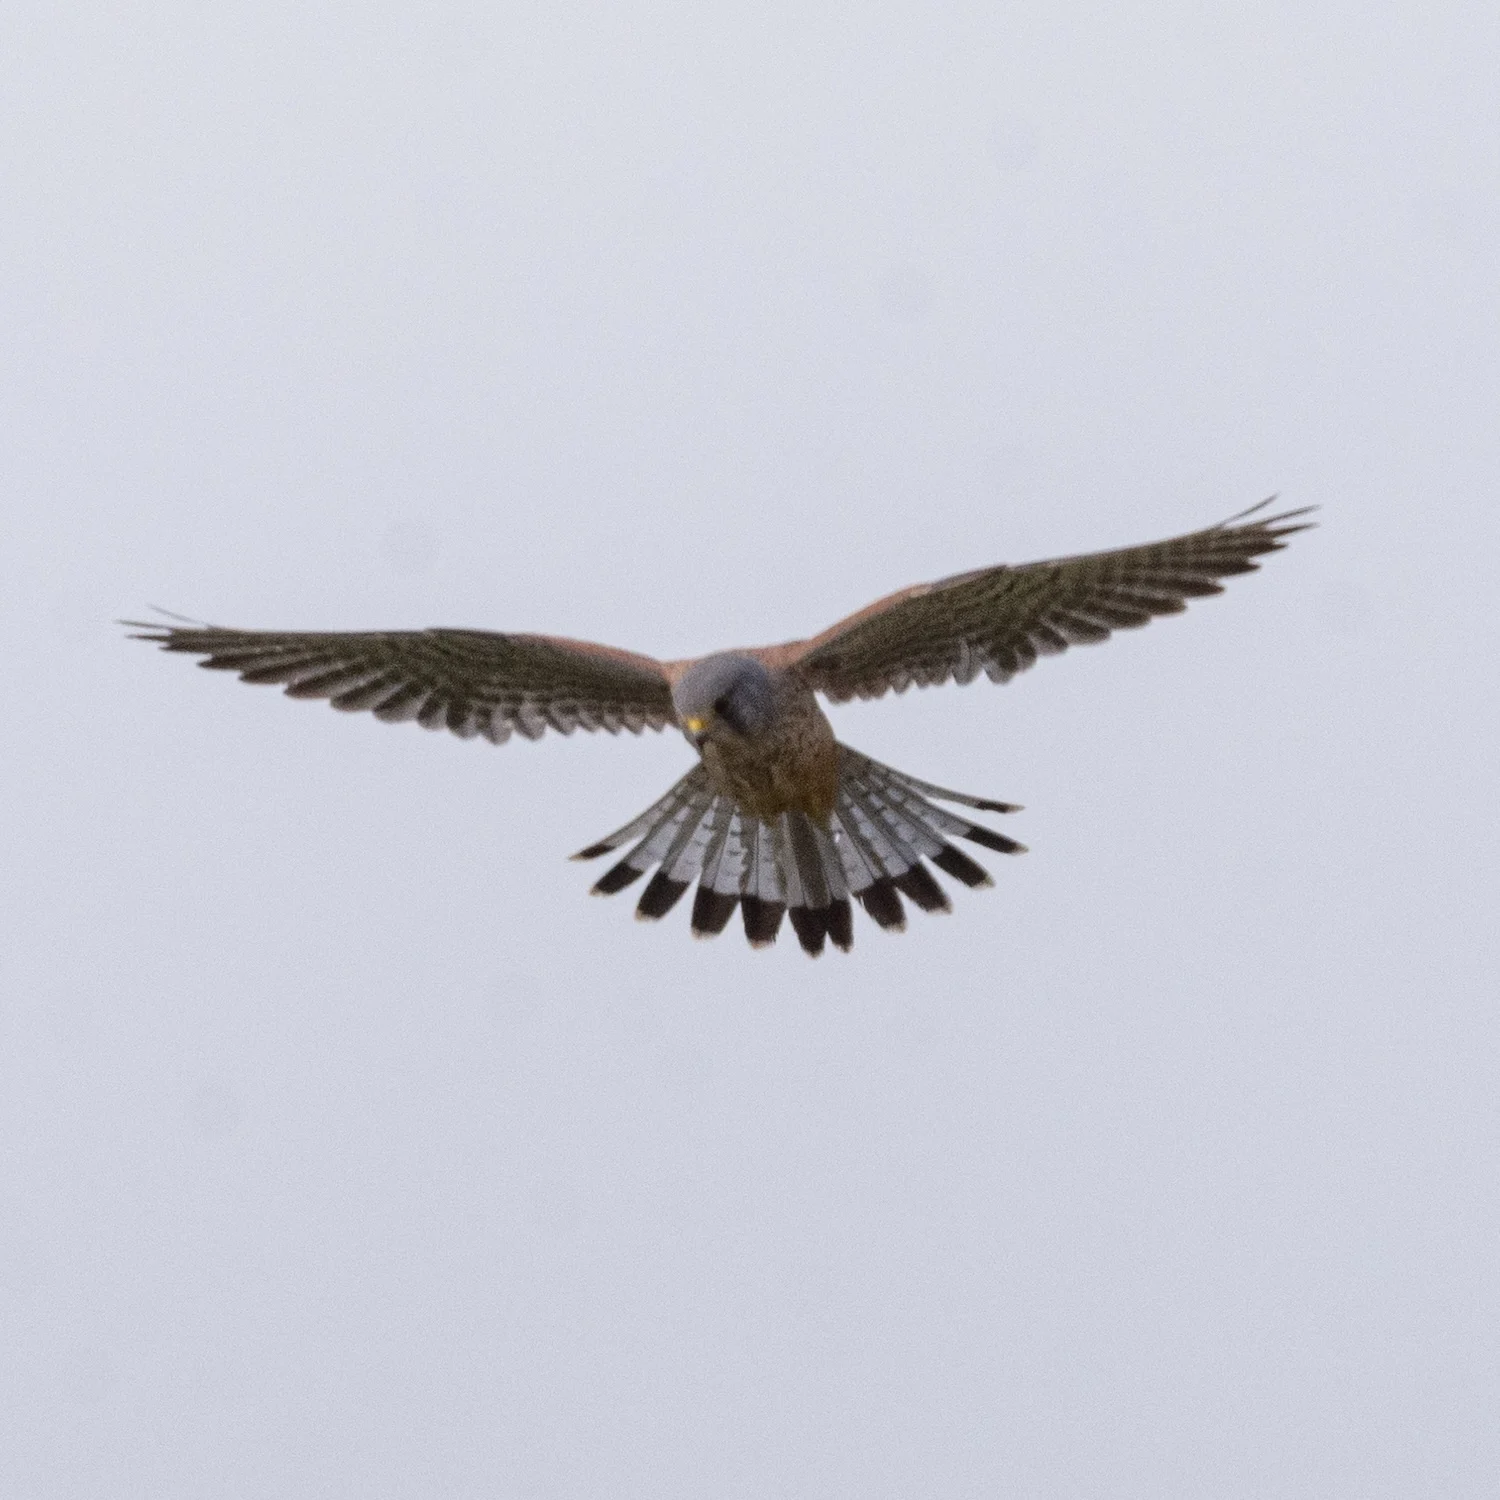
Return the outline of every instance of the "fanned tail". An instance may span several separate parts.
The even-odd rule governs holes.
[[[888,931],[905,929],[904,895],[925,911],[948,911],[951,903],[923,860],[970,887],[992,884],[988,872],[949,840],[960,837],[1003,853],[1021,853],[1024,845],[935,805],[934,799],[999,813],[1018,811],[1017,806],[948,790],[899,772],[841,745],[840,784],[827,828],[804,813],[787,812],[769,822],[743,813],[731,799],[717,791],[703,766],[698,765],[636,819],[573,857],[587,860],[631,844],[629,851],[594,884],[594,894],[614,894],[654,869],[635,910],[638,918],[655,921],[666,914],[697,879],[691,926],[696,937],[721,933],[738,906],[748,941],[757,948],[773,943],[787,914],[805,952],[816,957],[828,941],[846,952],[854,940],[850,898],[857,898],[874,921]]]
[[[1025,845],[937,806],[932,798],[999,813],[1019,811],[1019,806],[942,788],[900,772],[845,746],[842,750],[840,783],[833,819],[851,890],[877,924],[889,930],[904,930],[903,894],[924,911],[947,912],[952,905],[923,859],[969,887],[992,885],[988,871],[949,841],[959,837],[1005,854],[1025,853]]]

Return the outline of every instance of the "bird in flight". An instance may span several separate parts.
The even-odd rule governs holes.
[[[817,696],[839,703],[984,675],[1001,684],[1045,656],[1184,610],[1187,599],[1222,592],[1218,579],[1257,569],[1255,557],[1280,549],[1310,508],[1263,516],[1267,501],[1219,525],[1158,543],[1014,566],[995,566],[912,587],[880,599],[809,639],[672,661],[560,637],[444,628],[390,632],[281,632],[126,621],[143,638],[254,683],[282,683],[291,698],[326,698],[337,708],[503,743],[514,733],[536,740],[547,731],[681,728],[699,762],[647,811],[573,857],[587,860],[630,846],[592,889],[612,895],[653,870],[635,910],[643,920],[664,917],[696,879],[691,925],[696,936],[721,933],[738,907],[751,946],[771,945],[786,914],[807,954],[853,945],[852,896],[882,929],[905,929],[903,896],[925,911],[948,911],[949,898],[924,861],[971,888],[992,884],[986,870],[951,841],[957,838],[1009,855],[1025,847],[949,806],[1004,815],[1019,807],[942,788],[877,762],[837,740]]]

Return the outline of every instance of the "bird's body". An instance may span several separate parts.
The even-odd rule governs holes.
[[[788,812],[801,812],[825,827],[834,807],[839,781],[839,748],[831,725],[815,694],[794,668],[773,675],[775,703],[772,727],[755,739],[737,736],[706,737],[699,747],[702,762],[716,788],[749,814],[769,822]]]
[[[142,636],[254,682],[281,683],[292,697],[327,697],[336,707],[502,742],[514,732],[537,739],[547,730],[679,728],[699,753],[699,763],[644,814],[576,856],[585,859],[631,846],[593,889],[607,895],[654,870],[636,909],[639,916],[658,919],[698,880],[691,925],[699,936],[720,932],[738,907],[752,946],[770,943],[787,912],[806,951],[852,944],[851,895],[885,929],[904,928],[903,895],[925,910],[948,910],[948,899],[923,860],[972,887],[991,883],[985,871],[950,841],[960,837],[1000,852],[1019,853],[1024,846],[937,803],[1006,814],[1014,805],[947,790],[886,767],[837,741],[817,695],[835,703],[985,674],[1000,683],[1047,655],[1183,609],[1187,598],[1220,592],[1219,578],[1247,571],[1297,529],[1296,511],[1246,522],[1244,517],[1166,542],[1016,567],[987,568],[889,595],[811,639],[673,662],[570,639],[464,630],[354,633],[286,633],[147,624]]]

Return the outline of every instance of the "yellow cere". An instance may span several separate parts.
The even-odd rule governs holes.
[[[696,717],[690,717],[685,720],[685,726],[690,733],[697,734],[703,732],[707,725],[707,720],[703,718],[694,716]]]

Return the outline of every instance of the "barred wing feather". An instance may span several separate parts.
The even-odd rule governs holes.
[[[1295,510],[1247,522],[1270,501],[1216,526],[1159,543],[1017,566],[992,567],[911,588],[876,602],[813,638],[763,653],[777,665],[797,667],[812,686],[835,702],[878,697],[891,690],[973,680],[980,672],[1003,683],[1044,655],[1056,654],[1070,645],[1105,640],[1114,630],[1142,626],[1156,616],[1182,612],[1188,599],[1222,592],[1219,579],[1258,568],[1253,559],[1284,546],[1282,539],[1310,523],[1291,524],[1307,510]]]
[[[172,626],[126,621],[137,628],[135,637],[159,643],[164,650],[201,655],[200,666],[237,672],[244,682],[283,684],[289,697],[323,698],[346,711],[366,710],[389,722],[414,720],[429,729],[446,729],[466,739],[479,734],[499,744],[515,733],[535,740],[549,728],[567,735],[577,728],[606,731],[660,729],[675,721],[668,681],[660,663],[649,657],[565,638],[456,629],[397,632],[260,632],[210,626]]]

